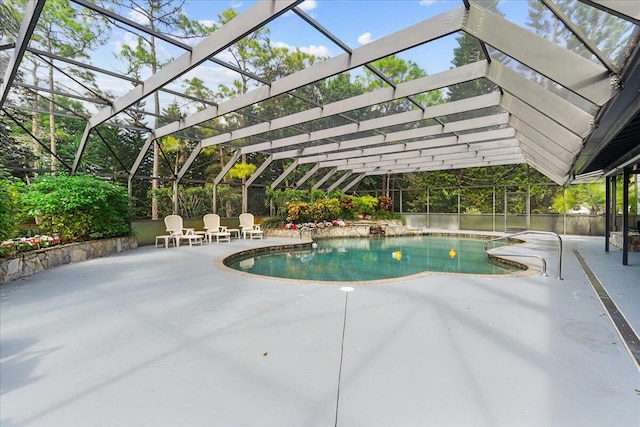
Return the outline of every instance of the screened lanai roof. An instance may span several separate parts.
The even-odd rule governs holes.
[[[387,23],[383,20],[400,2],[386,1],[356,2],[375,10],[380,20],[372,23],[346,12],[345,1],[255,0],[236,17],[197,43],[153,30],[113,7],[106,9],[87,0],[72,0],[76,8],[107,16],[109,24],[129,33],[155,35],[159,48],[173,53],[173,58],[154,74],[136,77],[126,73],[118,63],[71,59],[45,52],[31,38],[46,0],[30,1],[18,34],[4,44],[5,61],[0,95],[4,114],[17,110],[37,111],[22,94],[26,89],[47,96],[65,96],[88,105],[92,113],[84,118],[56,106],[55,114],[74,117],[86,124],[71,169],[77,173],[87,145],[102,141],[90,138],[106,126],[139,128],[147,138],[133,164],[125,165],[130,179],[135,176],[155,140],[171,135],[192,140],[190,154],[174,178],[179,181],[188,178],[195,161],[207,147],[222,146],[235,148],[235,154],[216,179],[217,183],[244,154],[262,153],[264,159],[249,180],[251,185],[272,162],[288,161],[284,173],[268,184],[275,187],[298,166],[311,165],[297,187],[313,176],[317,189],[326,182],[345,191],[366,176],[526,163],[560,185],[570,182],[576,175],[605,173],[638,161],[640,150],[638,141],[640,1],[556,0],[497,2],[497,10],[488,10],[494,2],[462,0],[441,2],[415,1],[419,11],[408,15],[400,22]],[[323,46],[322,59],[297,72],[273,80],[232,65],[227,50],[266,26],[274,34],[286,34],[287,30],[305,35],[305,46]],[[246,91],[214,102],[185,92],[182,81],[195,76],[219,76],[246,82]],[[367,92],[324,99],[320,85],[348,73],[350,79],[363,74],[375,75],[380,83]],[[84,68],[132,89],[113,98],[94,93],[64,71],[69,68]],[[428,74],[396,82],[377,69],[374,62],[394,55],[420,65]],[[54,75],[59,81],[54,90],[30,80],[29,56],[55,64]],[[189,111],[181,120],[170,120],[153,114],[155,92],[162,112],[175,99]],[[472,58],[453,58],[461,36],[480,46],[480,55]],[[274,101],[290,99],[288,111],[271,108]],[[364,35],[376,30],[374,36],[358,41],[349,36],[355,30]],[[220,133],[213,122],[239,124]],[[531,10],[536,12],[538,26],[532,24]],[[553,31],[544,31],[544,23],[554,25]],[[216,78],[204,79],[215,88]],[[478,91],[463,89],[480,86]]]

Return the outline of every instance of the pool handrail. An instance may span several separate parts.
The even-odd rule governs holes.
[[[496,256],[491,253],[488,248],[489,244],[497,241],[509,239],[519,235],[528,234],[535,234],[552,235],[558,238],[558,262],[557,279],[563,280],[561,276],[562,260],[562,239],[557,233],[544,231],[525,230],[520,232],[515,233],[488,240],[484,243],[484,248],[489,256]],[[504,253],[502,252],[499,254],[504,256],[525,257],[533,257],[541,259],[543,268],[541,273],[545,276],[547,276],[546,269],[546,260],[541,255],[529,255]]]

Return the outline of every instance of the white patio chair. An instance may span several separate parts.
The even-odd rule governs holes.
[[[248,235],[251,239],[258,238],[263,239],[263,232],[258,224],[254,224],[254,218],[253,214],[249,213],[244,213],[239,215],[240,227],[243,238],[246,239]]]
[[[199,243],[202,245],[204,236],[196,234],[193,228],[184,228],[182,216],[176,215],[167,215],[164,219],[166,230],[174,241],[175,246],[179,248],[181,240],[188,240],[191,248],[193,242]]]
[[[225,241],[230,242],[230,237],[232,235],[228,232],[226,227],[220,225],[220,219],[219,215],[215,214],[206,214],[203,218],[204,227],[205,231],[205,235],[210,243],[212,241],[212,237],[216,237],[216,242]]]

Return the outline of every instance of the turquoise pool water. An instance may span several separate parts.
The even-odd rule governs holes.
[[[518,268],[491,262],[484,250],[484,240],[470,238],[417,236],[413,237],[327,239],[318,240],[316,248],[265,253],[234,260],[226,265],[231,268],[259,275],[301,280],[346,282],[378,280],[402,277],[428,271],[454,273],[481,274],[509,274]]]

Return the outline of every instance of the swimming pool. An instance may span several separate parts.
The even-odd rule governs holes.
[[[484,250],[484,240],[477,238],[455,237],[414,236],[410,237],[323,239],[317,241],[317,247],[284,250],[230,257],[224,262],[226,266],[236,270],[264,276],[310,281],[356,282],[397,278],[427,272],[439,272],[469,274],[489,274],[493,275],[508,274],[521,269],[517,267],[491,261]]]

